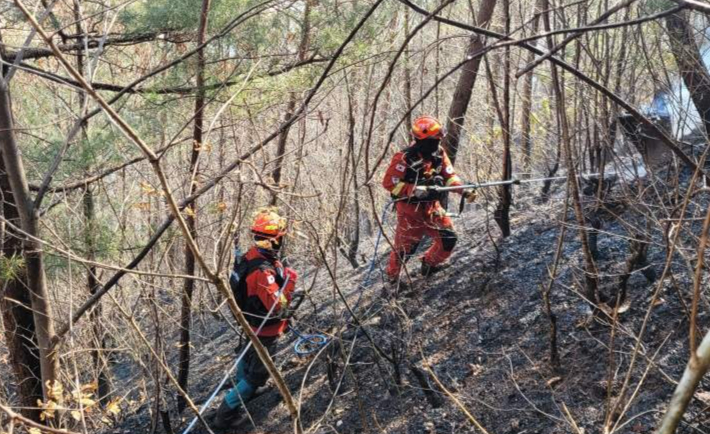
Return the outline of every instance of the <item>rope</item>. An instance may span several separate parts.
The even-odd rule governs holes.
[[[382,212],[380,229],[377,235],[373,253],[367,273],[363,281],[358,287],[363,289],[370,286],[370,278],[373,271],[374,271],[377,260],[378,249],[382,236],[384,228],[390,208],[397,200],[393,199],[388,202],[384,207]],[[362,297],[363,291],[360,291],[358,298],[352,310],[355,311],[359,305]]]

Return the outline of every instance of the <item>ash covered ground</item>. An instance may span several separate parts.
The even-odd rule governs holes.
[[[449,268],[427,279],[420,278],[417,259],[408,264],[413,280],[412,289],[402,292],[385,286],[381,274],[389,247],[385,243],[379,248],[377,265],[366,288],[362,286],[368,271],[367,264],[354,271],[344,259],[336,268],[338,286],[363,327],[357,327],[345,308],[324,268],[302,280],[306,288],[315,280],[310,299],[301,307],[296,325],[303,332],[323,332],[333,336],[330,344],[311,356],[297,357],[292,348],[294,334],[284,336],[276,359],[300,407],[302,427],[316,433],[454,433],[477,432],[462,406],[490,433],[602,433],[605,423],[623,433],[645,433],[656,427],[688,359],[688,310],[692,285],[684,258],[673,257],[672,276],[664,280],[636,354],[637,337],[657,286],[649,270],[659,276],[667,259],[663,233],[651,233],[647,265],[629,275],[627,300],[615,328],[605,312],[592,315],[591,305],[582,296],[584,283],[582,250],[572,208],[563,216],[565,188],[560,182],[546,204],[539,201],[538,187],[519,188],[511,214],[513,234],[503,240],[490,213],[478,205],[455,220],[460,238]],[[602,299],[615,300],[619,279],[624,272],[632,238],[647,226],[644,215],[623,199],[640,186],[615,187],[609,192],[609,206],[595,214],[599,220],[597,261]],[[232,363],[239,340],[235,330],[223,319],[209,317],[196,323],[190,394],[201,405]],[[271,381],[268,389],[248,405],[254,421],[233,432],[272,433],[294,432],[291,419]],[[686,414],[680,432],[710,433],[710,393],[705,379]],[[564,218],[567,228],[549,301],[557,326],[558,370],[551,365],[550,323],[541,294],[549,281]],[[109,433],[148,432],[155,404],[147,403],[126,410]],[[140,374],[130,360],[119,360],[114,369],[114,383],[127,386]],[[181,417],[171,413],[172,427],[179,433],[192,416],[188,408]],[[167,385],[162,408],[174,408],[174,396]],[[371,257],[374,239],[361,244],[361,252]],[[701,327],[707,326],[708,314],[703,304],[699,318]],[[623,389],[625,399],[615,406]],[[192,432],[208,432],[199,426]]]

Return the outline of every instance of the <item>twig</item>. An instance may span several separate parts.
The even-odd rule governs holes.
[[[11,421],[17,421],[27,426],[38,429],[43,432],[46,432],[60,434],[81,434],[77,432],[58,429],[37,423],[15,412],[8,407],[0,403],[0,411],[1,411],[7,414]]]

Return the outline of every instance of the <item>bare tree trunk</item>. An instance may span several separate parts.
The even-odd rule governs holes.
[[[512,165],[510,149],[511,143],[511,124],[510,120],[511,116],[510,101],[510,47],[506,46],[504,52],[503,102],[501,125],[504,145],[502,160],[502,180],[508,180],[512,178]],[[501,230],[502,236],[506,237],[511,234],[509,212],[512,201],[511,185],[499,186],[499,201],[496,209],[494,213],[494,219]],[[504,18],[504,26],[506,35],[510,32],[510,7],[509,0],[503,0]]]
[[[111,391],[111,386],[109,376],[109,366],[107,361],[110,357],[106,356],[106,343],[104,337],[104,328],[102,322],[102,306],[100,302],[90,311],[90,318],[93,329],[94,349],[92,349],[92,355],[98,386],[98,397],[101,404],[106,405],[110,399]],[[96,260],[96,248],[95,244],[96,228],[96,219],[94,207],[94,197],[88,185],[84,192],[83,199],[85,223],[86,225],[85,231],[86,259],[92,262]],[[87,274],[87,286],[90,294],[94,295],[101,286],[97,278],[97,268],[93,265],[88,265]]]
[[[22,250],[26,272],[28,276],[28,285],[39,351],[43,392],[45,402],[49,400],[48,387],[59,381],[59,360],[57,352],[53,350],[52,346],[55,333],[51,307],[48,296],[44,269],[42,244],[35,240],[39,233],[37,224],[38,214],[34,207],[30,193],[19,149],[15,138],[10,99],[9,85],[4,79],[0,77],[0,132],[0,151],[5,167],[8,180],[16,203],[23,236]]]
[[[446,128],[448,132],[444,140],[443,145],[447,152],[452,162],[455,162],[460,142],[461,131],[465,121],[465,117],[479,70],[482,56],[477,56],[461,68],[461,73],[458,80],[449,110]],[[480,27],[487,28],[496,5],[496,0],[483,0],[481,7],[478,13],[476,24]],[[466,58],[472,56],[482,49],[484,45],[484,39],[478,35],[473,35],[470,40],[466,54]]]
[[[700,51],[693,35],[693,30],[688,21],[688,11],[682,11],[666,17],[666,24],[670,37],[671,50],[676,61],[681,76],[690,93],[692,100],[704,123],[706,134],[710,134],[710,75],[704,65]]]
[[[596,305],[598,301],[598,274],[590,248],[583,209],[581,204],[580,193],[573,155],[573,149],[566,110],[564,88],[555,65],[551,65],[552,85],[555,92],[558,115],[562,137],[562,144],[564,148],[565,159],[568,171],[568,180],[575,214],[579,230],[579,234],[585,261],[585,295],[590,302]],[[548,0],[543,0],[543,20],[546,31],[550,32],[549,5]],[[548,44],[552,47],[552,40],[548,36]]]
[[[272,173],[272,177],[277,190],[281,182],[283,164],[290,127],[286,127],[279,135],[277,143],[277,147],[275,167]],[[310,41],[310,11],[313,0],[305,0],[305,4],[301,37],[297,57],[298,61],[303,61],[306,57]],[[292,117],[297,104],[297,94],[293,91],[290,95],[284,119],[286,121]],[[273,206],[277,204],[277,194],[273,192],[270,204]]]
[[[404,79],[405,107],[408,111],[407,118],[407,126],[412,126],[413,120],[411,111],[412,105],[412,89],[411,66],[411,55],[408,45],[404,52]],[[404,12],[404,35],[410,35],[410,9],[406,8]]]
[[[355,153],[355,128],[356,124],[352,96],[348,91],[349,98],[348,105],[348,112],[349,134],[348,140],[349,152],[349,162],[351,166],[352,173],[353,205],[352,213],[354,217],[352,219],[352,227],[349,235],[349,245],[348,258],[352,266],[355,268],[359,267],[357,256],[360,238],[360,209],[357,176],[357,159]]]
[[[22,256],[22,244],[20,234],[10,233],[3,222],[0,240],[4,268],[6,273],[14,274],[13,278],[1,281],[0,294],[0,306],[10,363],[15,375],[17,387],[16,392],[19,398],[19,403],[23,408],[22,415],[40,423],[40,411],[37,407],[37,400],[43,400],[40,362],[30,298],[28,291],[28,279],[25,268],[17,262]],[[16,226],[20,227],[19,216],[2,160],[0,158],[0,195],[2,195],[2,212],[5,220]],[[0,135],[4,134],[1,130]]]
[[[531,169],[532,155],[531,120],[533,80],[534,74],[531,70],[524,76],[522,96],[521,121],[522,159],[523,177],[529,177]],[[531,32],[533,35],[537,33],[539,25],[539,11],[537,0],[533,11],[532,28]],[[534,53],[528,52],[526,63],[530,64],[534,59]]]
[[[90,312],[90,320],[92,324],[94,345],[91,353],[98,386],[98,396],[100,404],[105,405],[110,399],[111,389],[105,352],[104,328],[102,322],[102,307],[100,301]],[[86,259],[92,262],[96,261],[96,248],[95,244],[96,224],[93,192],[88,184],[83,191],[83,209],[85,221],[84,237],[86,252]],[[97,268],[92,264],[87,264],[87,287],[90,294],[94,295],[101,286],[97,278]],[[81,12],[79,2],[74,0],[74,9],[75,28],[78,35],[84,34]],[[80,74],[85,75],[84,52],[78,51],[76,57],[77,69]],[[86,95],[82,92],[78,92],[78,105],[81,111],[86,101]],[[84,140],[88,140],[87,121],[81,123],[81,133]],[[86,173],[90,173],[89,167]]]
[[[194,112],[193,145],[189,168],[190,178],[189,195],[194,194],[197,184],[198,161],[203,144],[203,123],[205,107],[205,90],[204,85],[205,55],[204,50],[200,50],[197,54],[196,96]],[[195,280],[185,278],[183,288],[181,314],[181,332],[179,350],[178,383],[181,388],[187,392],[189,376],[191,339],[190,337],[192,300]],[[198,47],[204,43],[211,0],[202,0],[197,42]],[[193,240],[197,240],[196,219],[196,204],[192,203],[186,209],[186,223]],[[185,243],[185,275],[194,276],[196,265],[195,256],[187,243]],[[186,401],[182,396],[178,396],[177,403],[178,412],[182,412],[186,405]]]

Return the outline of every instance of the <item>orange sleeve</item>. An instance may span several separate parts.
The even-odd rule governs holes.
[[[298,276],[297,272],[291,268],[285,266],[284,271],[284,277],[289,276],[289,280],[284,290],[284,294],[290,303],[292,299],[293,293],[295,290],[296,285]]]
[[[383,187],[389,191],[395,197],[406,197],[411,196],[414,191],[415,185],[405,182],[404,179],[407,168],[407,163],[403,152],[399,152],[394,155],[386,172],[382,183]]]

